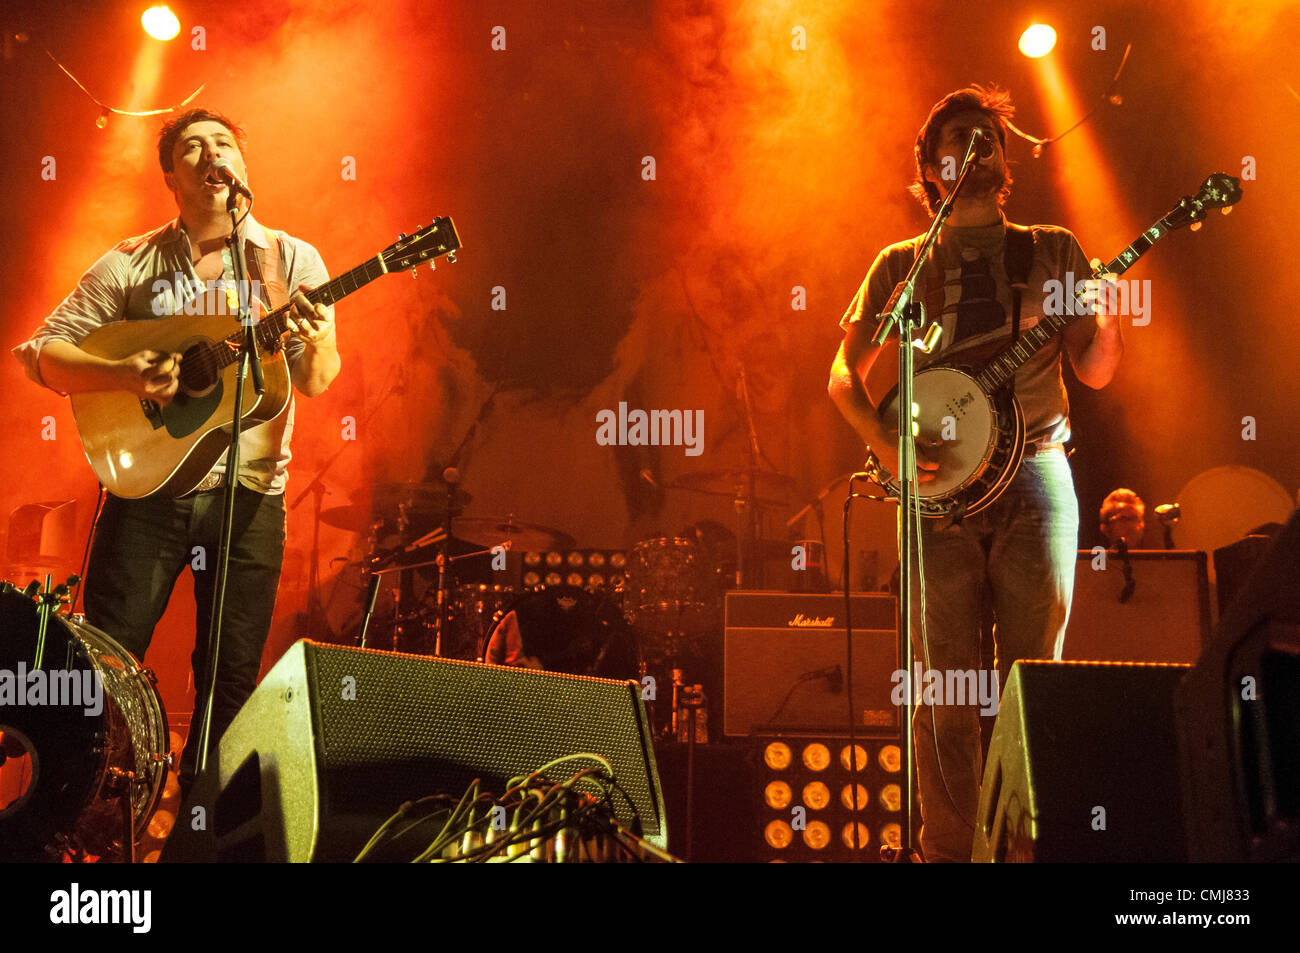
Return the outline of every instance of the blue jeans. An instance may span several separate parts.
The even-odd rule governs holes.
[[[195,578],[196,642],[191,658],[197,688],[206,678],[208,640],[225,490],[220,488],[177,499],[156,496],[129,501],[108,495],[95,532],[84,589],[86,618],[142,661],[180,573],[189,565]],[[254,690],[272,618],[285,541],[283,495],[264,495],[239,485],[236,490],[235,516],[209,743],[210,756],[223,733]],[[194,779],[198,750],[199,697],[196,691],[196,705],[179,770],[182,786],[187,789]]]
[[[925,613],[929,652],[926,662],[918,621],[921,615],[920,593],[914,582],[912,601],[913,658],[935,672],[979,670],[982,601],[990,599],[996,619],[994,628],[999,685],[1004,685],[1011,666],[1017,659],[1061,659],[1073,588],[1078,544],[1078,508],[1069,463],[1058,448],[1024,460],[1012,484],[992,506],[952,527],[947,520],[923,520],[922,537],[926,586]],[[924,824],[921,841],[927,861],[970,861],[982,766],[980,717],[995,717],[995,713],[981,714],[979,704],[955,705],[946,697],[945,704],[916,706],[913,721],[918,778]]]

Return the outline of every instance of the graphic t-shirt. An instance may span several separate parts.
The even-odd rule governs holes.
[[[932,259],[924,265],[917,283],[917,298],[925,302],[927,319],[939,321],[943,332],[933,355],[917,357],[927,363],[975,355],[979,364],[1012,339],[1011,291],[1004,264],[1005,224],[1001,223],[974,227],[944,227]],[[1062,442],[1070,438],[1068,401],[1061,375],[1062,340],[1058,334],[1018,369],[1014,389],[1025,415],[1027,442],[1034,443]],[[1047,225],[1033,225],[1034,258],[1021,304],[1020,329],[1022,334],[1042,320],[1045,303],[1053,299],[1052,281],[1060,281],[1068,291],[1093,274],[1074,234],[1063,228]],[[845,329],[860,321],[874,323],[899,281],[906,276],[923,235],[887,247],[878,255],[839,325]]]

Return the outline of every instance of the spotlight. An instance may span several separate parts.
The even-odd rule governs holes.
[[[818,820],[809,822],[803,833],[803,838],[806,845],[815,850],[821,850],[827,847],[831,841],[831,832],[829,826],[823,822]]]
[[[789,767],[792,757],[790,747],[783,742],[776,741],[767,745],[764,754],[764,761],[770,769],[780,771]]]
[[[899,765],[900,746],[898,737],[859,737],[852,747],[842,737],[758,737],[753,739],[758,784],[751,795],[758,801],[757,824],[752,828],[761,859],[792,862],[839,861],[878,861],[880,846],[899,841],[902,789]],[[858,851],[852,849],[855,830],[858,838]]]
[[[792,792],[790,787],[786,782],[778,780],[769,783],[765,789],[765,801],[768,806],[776,810],[782,810],[788,807],[792,799]]]
[[[178,35],[180,28],[179,21],[175,15],[166,5],[148,8],[142,15],[141,20],[142,26],[147,33],[156,39],[165,41],[173,39]]]
[[[814,810],[823,810],[830,802],[830,792],[826,784],[816,780],[806,785],[803,790],[803,801],[810,808]]]
[[[1022,34],[1019,41],[1019,49],[1025,55],[1032,58],[1042,57],[1052,50],[1056,41],[1056,32],[1052,27],[1042,24],[1034,24],[1025,30]]]
[[[793,840],[793,832],[789,824],[779,819],[770,822],[765,829],[765,840],[771,846],[779,850],[789,846]]]
[[[823,771],[830,765],[830,753],[826,746],[818,742],[806,746],[802,754],[803,765],[813,771]]]

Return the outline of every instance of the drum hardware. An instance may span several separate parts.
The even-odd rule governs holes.
[[[480,545],[491,545],[498,540],[510,541],[516,549],[524,551],[566,550],[574,548],[575,543],[572,537],[558,530],[535,524],[524,523],[515,519],[512,514],[505,517],[461,517],[452,521],[452,532],[455,536]]]
[[[128,863],[135,863],[135,839],[133,827],[133,813],[132,806],[135,788],[135,773],[115,766],[109,770],[104,789],[106,793],[118,800],[121,806],[123,838],[122,843],[125,854],[123,860]]]
[[[793,479],[781,473],[754,468],[688,473],[662,485],[664,489],[679,490],[731,499],[737,516],[737,531],[734,535],[737,556],[735,578],[730,582],[739,588],[761,588],[762,558],[787,544],[763,538],[762,515],[765,507],[788,505],[788,493],[795,483]]]
[[[720,616],[720,591],[714,591],[710,574],[693,540],[682,537],[663,537],[640,541],[634,546],[628,558],[625,589],[627,615],[646,634],[663,635],[669,644],[680,638],[693,639],[707,629],[714,615]]]
[[[443,644],[444,657],[484,662],[488,638],[496,625],[522,593],[514,587],[505,585],[461,584],[453,588],[448,595]],[[430,604],[430,592],[426,593],[416,614],[426,630],[434,630],[437,608],[436,604]]]
[[[395,592],[394,643],[396,647],[397,630],[401,622],[417,618],[419,614],[413,613],[403,616],[401,610],[400,584],[401,574],[408,570],[429,566],[439,566],[441,574],[445,566],[467,559],[490,554],[498,547],[509,549],[511,545],[509,539],[489,547],[445,558],[442,552],[431,559],[420,559],[414,562],[395,562],[399,556],[422,550],[434,545],[445,544],[449,538],[439,530],[429,536],[436,537],[426,542],[414,543],[394,551],[368,556],[366,607],[362,622],[358,644],[362,649],[367,647],[368,631],[383,575],[398,572],[399,584]],[[435,646],[435,655],[441,655],[441,640],[439,631]]]

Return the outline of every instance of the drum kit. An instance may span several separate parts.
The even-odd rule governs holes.
[[[730,470],[686,475],[663,489],[726,497],[735,503],[738,533],[710,521],[693,524],[678,535],[643,539],[626,552],[574,551],[574,540],[561,530],[506,516],[464,516],[471,497],[453,482],[383,484],[319,515],[324,524],[367,534],[367,553],[343,566],[323,607],[332,640],[418,655],[531,665],[572,674],[634,679],[693,695],[720,674],[723,591],[732,587],[763,588],[764,566],[790,565],[792,542],[762,539],[762,509],[786,505],[793,480],[776,473]],[[679,705],[659,704],[663,732],[669,733]],[[820,544],[809,544],[812,569],[818,569]]]

